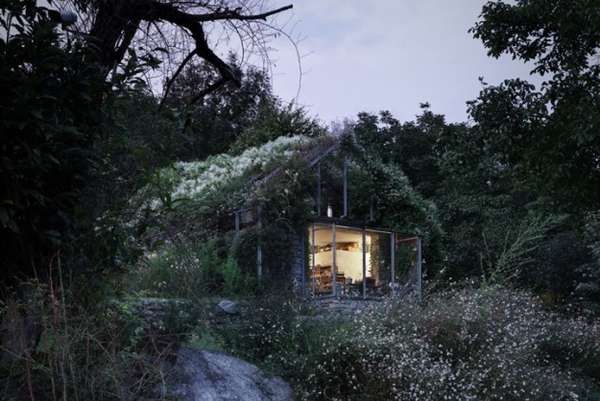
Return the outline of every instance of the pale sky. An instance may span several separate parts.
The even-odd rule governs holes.
[[[312,115],[316,115],[325,123],[349,117],[353,119],[359,111],[376,112],[383,109],[389,110],[402,121],[413,119],[419,111],[419,102],[429,102],[434,112],[447,115],[447,121],[463,121],[467,119],[465,102],[476,97],[481,88],[478,77],[482,76],[487,83],[496,84],[505,79],[517,77],[528,78],[531,67],[507,57],[498,60],[488,57],[480,41],[474,39],[467,31],[477,19],[486,0],[378,0],[374,1],[346,0],[276,0],[275,5],[294,3],[292,36],[306,38],[299,43],[304,73],[298,103],[307,107]],[[295,49],[281,38],[275,42],[273,81],[275,92],[286,101],[294,100],[298,87],[298,73]]]

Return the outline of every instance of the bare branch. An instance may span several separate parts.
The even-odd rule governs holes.
[[[261,20],[266,20],[267,17],[286,11],[293,8],[292,4],[270,11],[264,13],[252,15],[241,15],[239,9],[230,10],[228,9],[221,12],[205,14],[194,16],[198,22],[205,22],[221,20],[238,20],[242,21]]]
[[[107,76],[111,70],[119,68],[119,64],[127,57],[125,50],[137,41],[144,40],[145,49],[161,39],[169,50],[166,56],[169,61],[169,67],[163,70],[164,77],[172,76],[166,83],[159,109],[163,107],[174,81],[195,54],[215,69],[222,78],[215,83],[222,81],[217,87],[230,81],[239,87],[241,83],[234,67],[229,65],[212,50],[216,46],[213,42],[209,45],[209,38],[214,39],[211,29],[216,29],[217,35],[222,28],[227,41],[232,31],[239,37],[242,50],[242,64],[246,53],[257,50],[264,60],[269,58],[268,41],[274,37],[266,34],[266,30],[280,33],[266,22],[267,18],[293,8],[292,4],[263,12],[263,0],[212,0],[208,1],[194,0],[175,0],[171,1],[155,0],[103,0],[88,8],[80,8],[81,12],[91,16],[85,20],[89,27],[88,34],[90,46],[95,50],[91,53],[105,67]],[[174,28],[165,35],[161,30],[165,25]],[[214,84],[206,88],[208,94],[213,90]],[[70,5],[75,0],[61,0]],[[144,22],[146,30],[139,30]],[[177,66],[174,74],[170,66]],[[176,44],[183,44],[179,50]],[[175,51],[183,52],[174,56]]]
[[[188,54],[181,63],[171,78],[167,81],[165,89],[163,96],[159,105],[159,111],[162,110],[163,105],[168,95],[172,85],[185,66],[193,57],[196,53],[196,50],[194,50]]]
[[[211,93],[219,88],[223,85],[229,81],[225,78],[221,78],[201,91],[192,98],[189,103],[191,105],[201,100],[207,95]]]
[[[224,79],[233,81],[238,87],[241,84],[239,79],[230,67],[219,57],[211,49],[207,42],[202,25],[196,18],[198,16],[183,12],[169,4],[164,3],[152,2],[150,10],[145,14],[143,18],[150,21],[157,20],[165,20],[182,27],[189,31],[196,44],[195,52],[200,57],[204,59],[215,67]]]

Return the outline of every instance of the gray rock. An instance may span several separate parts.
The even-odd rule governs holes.
[[[177,358],[173,370],[178,376],[177,381],[171,388],[172,396],[182,401],[293,401],[293,394],[289,385],[280,378],[268,376],[254,365],[222,353],[182,347],[177,351]]]
[[[236,315],[240,313],[240,309],[238,303],[235,302],[227,299],[223,299],[217,304],[216,308],[218,313],[222,313],[232,315]]]

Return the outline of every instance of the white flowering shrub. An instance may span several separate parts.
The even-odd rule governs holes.
[[[356,316],[351,322],[322,324],[328,320],[293,319],[289,308],[285,309],[285,316],[280,317],[276,309],[269,310],[238,334],[238,343],[253,346],[245,348],[244,356],[260,363],[267,361],[272,370],[285,376],[296,385],[300,400],[378,400],[525,400],[536,401],[559,400],[600,400],[600,322],[581,318],[573,318],[544,310],[535,298],[525,293],[497,288],[489,290],[457,290],[435,295],[423,305],[406,300],[387,304]]]
[[[600,359],[600,323],[569,318],[546,312],[531,296],[508,290],[487,290],[450,292],[436,296],[423,307],[415,303],[388,305],[386,309],[357,318],[350,339],[329,351],[317,366],[305,396],[310,399],[330,399],[465,400],[566,400],[591,399],[590,394],[598,389],[598,366]],[[361,377],[367,378],[368,388],[376,389],[371,394],[382,394],[372,398],[368,394],[358,398]],[[333,393],[323,393],[321,389],[329,387],[322,380],[326,377],[336,377],[337,387]],[[585,386],[585,381],[596,381],[596,386]],[[335,375],[327,375],[328,370],[335,370]],[[560,354],[552,350],[557,348],[561,350]]]
[[[304,136],[295,136],[291,137],[281,137],[260,146],[247,149],[239,155],[221,154],[209,157],[204,161],[184,162],[177,162],[170,166],[160,170],[157,174],[157,179],[153,181],[158,192],[158,196],[150,201],[149,206],[154,210],[161,206],[169,206],[183,200],[201,200],[213,193],[224,188],[242,178],[247,179],[254,175],[258,175],[266,171],[273,163],[288,160],[299,150],[304,146],[310,143],[311,139]],[[170,205],[164,204],[167,199]]]

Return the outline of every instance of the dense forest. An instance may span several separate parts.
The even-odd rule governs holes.
[[[413,121],[399,121],[390,111],[365,112],[331,127],[275,94],[268,69],[255,66],[228,41],[217,53],[210,36],[235,37],[245,49],[268,59],[270,37],[286,33],[270,21],[292,7],[270,8],[264,2],[247,0],[175,1],[144,0],[64,1],[6,0],[0,2],[0,248],[2,264],[0,288],[0,400],[118,400],[191,399],[170,392],[174,357],[179,348],[213,350],[247,360],[288,382],[299,400],[600,400],[600,3],[596,0],[545,0],[489,1],[468,32],[494,57],[505,55],[529,63],[541,86],[509,77],[497,86],[481,82],[480,95],[467,103],[468,122],[450,123],[425,102]],[[282,284],[279,268],[292,250],[287,246],[292,230],[316,208],[304,194],[313,190],[315,174],[298,154],[336,140],[355,157],[348,169],[351,214],[369,215],[384,226],[418,233],[424,240],[423,296],[384,300],[349,319],[319,319],[311,304]],[[244,201],[277,206],[260,210],[266,223],[234,235],[231,210]],[[212,309],[224,296],[243,310],[224,320]],[[250,190],[247,182],[274,169],[281,172],[266,189]],[[152,301],[168,306],[157,322],[148,323],[143,307]],[[255,277],[255,243],[263,243],[266,276]],[[322,174],[340,177],[341,171],[330,167]]]

